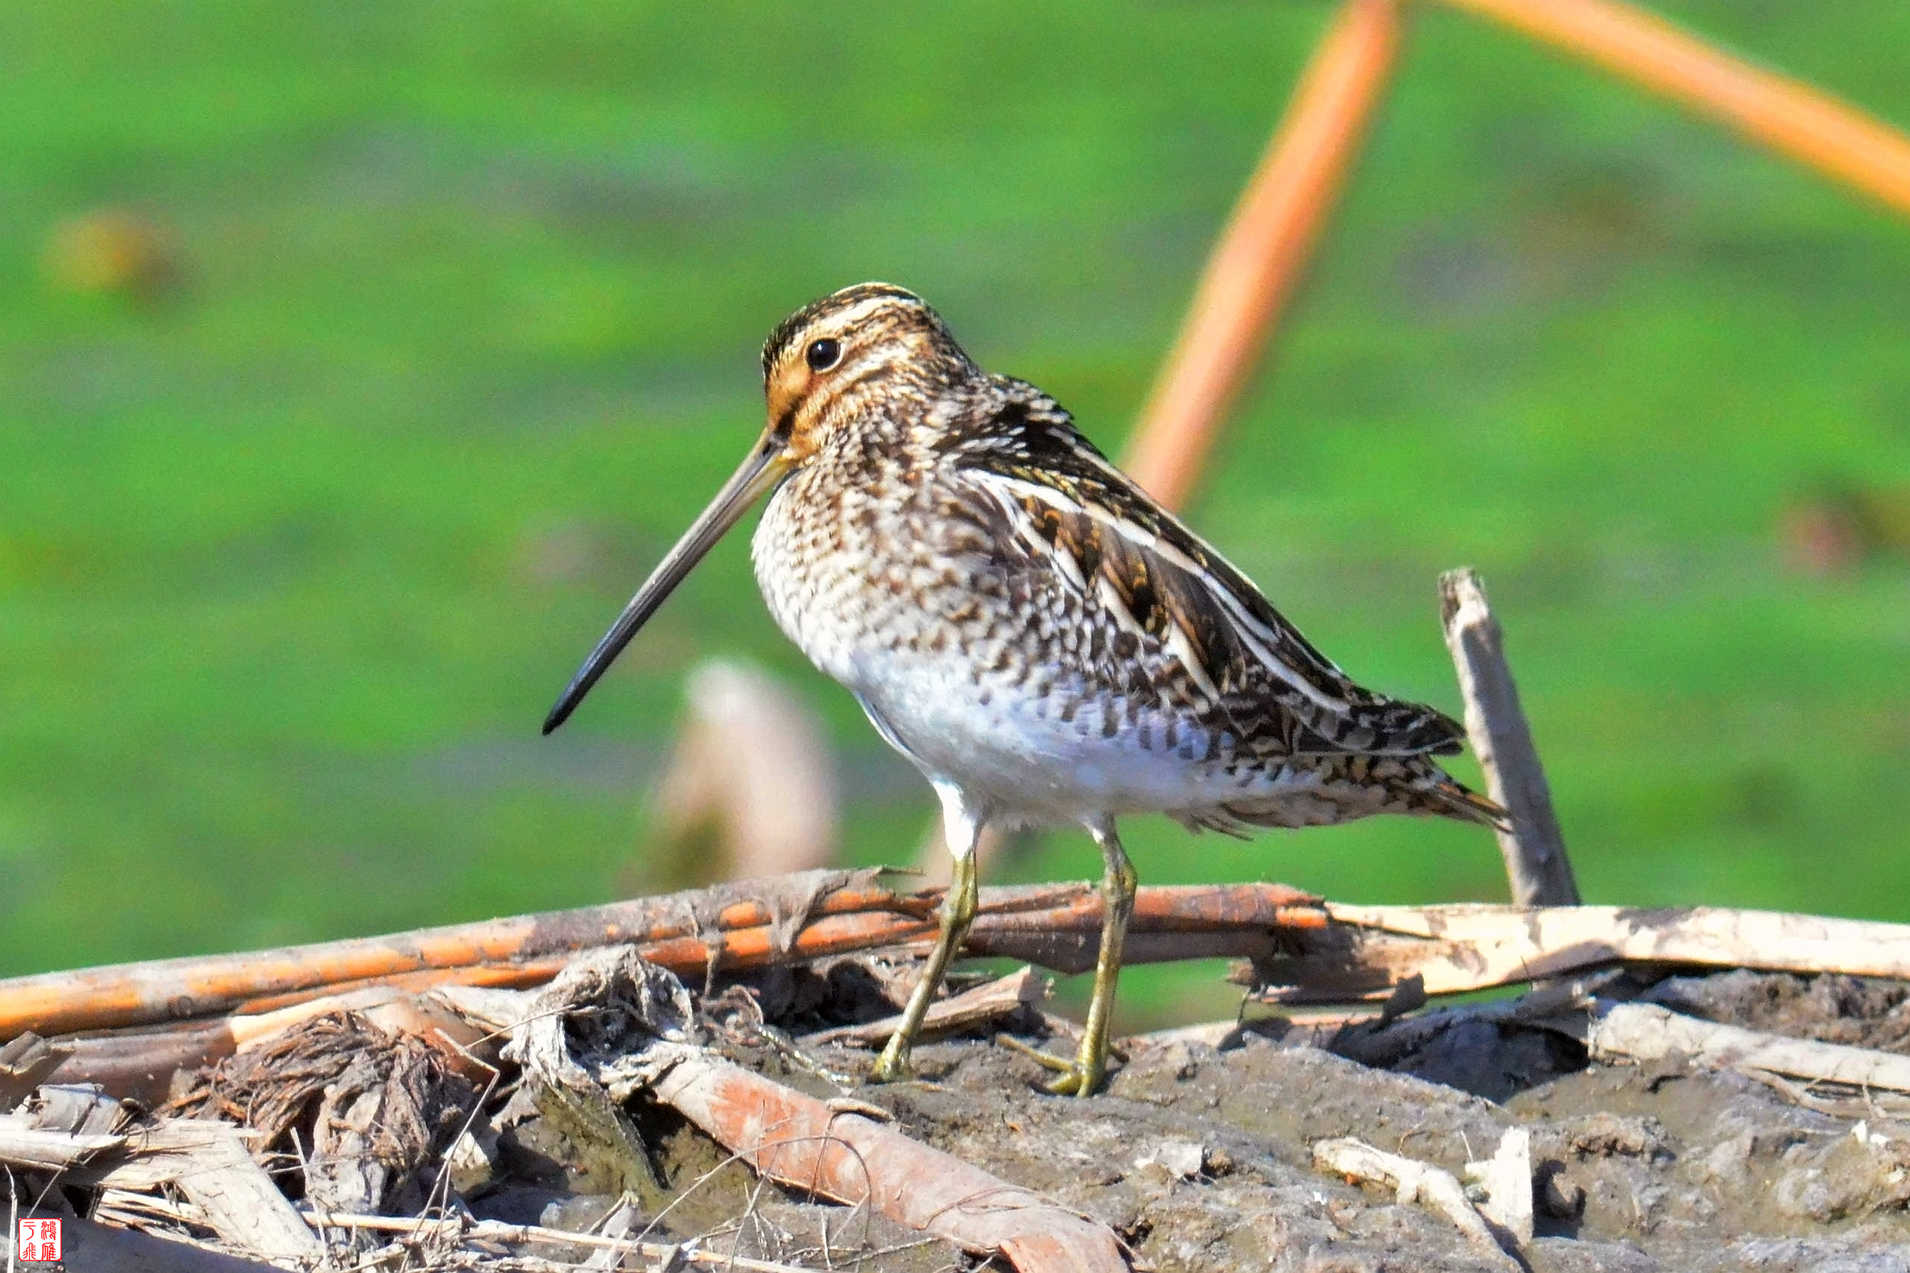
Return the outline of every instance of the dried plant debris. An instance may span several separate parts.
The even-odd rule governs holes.
[[[643,1054],[654,1040],[682,1041],[690,1037],[694,1012],[688,991],[676,976],[642,959],[631,945],[580,955],[545,989],[527,997],[522,1019],[513,1027],[503,1058],[522,1066],[526,1082],[502,1119],[507,1128],[526,1123],[531,1109],[549,1119],[586,1163],[586,1172],[618,1190],[653,1192],[662,1189],[633,1120],[623,1111],[623,1101],[640,1085]]]
[[[208,1069],[167,1106],[168,1114],[223,1117],[261,1132],[261,1149],[275,1165],[298,1164],[306,1200],[319,1209],[352,1212],[414,1211],[424,1206],[438,1189],[443,1155],[479,1114],[479,1090],[453,1067],[439,1049],[414,1036],[388,1033],[354,1012],[315,1017]]]
[[[193,1073],[155,1118],[89,1084],[42,1085],[0,1120],[0,1154],[23,1214],[37,1204],[278,1268],[536,1270],[591,1268],[971,1270],[985,1265],[976,1243],[909,1226],[945,1218],[940,1203],[908,1212],[967,1173],[1118,1239],[1102,1257],[1158,1270],[1467,1271],[1520,1265],[1537,1273],[1910,1272],[1910,1097],[1760,1069],[1759,1054],[1689,1045],[1643,1061],[1599,1061],[1597,1022],[1668,1011],[1662,1037],[1743,1044],[1742,1031],[1806,1044],[1803,1055],[1848,1060],[1812,1041],[1883,1055],[1903,1052],[1904,987],[1892,981],[1731,972],[1702,977],[1609,973],[1509,1000],[1407,1013],[1400,1007],[1254,1019],[1131,1041],[1106,1094],[1082,1102],[1043,1095],[1035,1065],[991,1041],[993,1029],[1041,1032],[1040,979],[1022,971],[944,1004],[952,1035],[917,1051],[920,1081],[875,1089],[859,1082],[897,984],[885,957],[845,957],[770,974],[721,974],[707,997],[624,950],[581,958],[545,990],[433,992],[416,1012],[325,1012],[290,1024]],[[865,1167],[880,1179],[891,1151],[959,1165],[914,1168],[897,1207],[858,1189]],[[449,1011],[467,1026],[453,1045],[430,1022]],[[803,1142],[838,1147],[809,1161],[794,1152]]]

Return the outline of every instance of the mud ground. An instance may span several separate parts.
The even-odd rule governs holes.
[[[902,1131],[1107,1222],[1131,1245],[1137,1267],[1191,1271],[1261,1269],[1310,1273],[1447,1273],[1496,1267],[1435,1212],[1314,1169],[1312,1143],[1343,1135],[1460,1173],[1466,1161],[1488,1157],[1509,1127],[1531,1132],[1537,1233],[1518,1255],[1534,1273],[1736,1273],[1910,1273],[1910,1104],[1880,1096],[1817,1090],[1669,1061],[1650,1068],[1588,1064],[1583,1048],[1557,1032],[1459,1011],[1327,1031],[1264,1021],[1215,1045],[1132,1040],[1105,1093],[1084,1101],[1042,1094],[1035,1063],[986,1039],[949,1040],[917,1049],[918,1082],[878,1088],[839,1080],[865,1072],[870,1054],[857,1048],[725,1045],[737,1059],[820,1096],[848,1095],[890,1111]],[[654,1237],[701,1238],[706,1248],[826,1267],[918,1271],[976,1268],[974,1260],[854,1209],[818,1203],[765,1184],[665,1111],[635,1109],[662,1181],[642,1199]],[[1802,1037],[1910,1052],[1910,1005],[1900,984],[1736,972],[1631,984],[1624,992],[1689,1014]],[[481,1215],[579,1225],[609,1205],[530,1124],[506,1139],[512,1183],[472,1203]],[[1045,1027],[1039,1017],[1022,1023],[1031,1039]]]

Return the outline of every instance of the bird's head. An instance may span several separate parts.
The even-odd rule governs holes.
[[[937,313],[915,294],[886,283],[863,283],[834,292],[793,313],[772,331],[761,352],[767,416],[764,444],[778,445],[792,468],[808,461],[851,420],[867,423],[910,399],[931,400],[937,388],[972,372],[973,367]],[[886,412],[865,410],[873,398],[892,407]]]
[[[913,293],[886,283],[863,283],[834,292],[791,314],[772,331],[761,353],[768,424],[739,467],[648,578],[585,661],[544,722],[545,734],[561,725],[626,644],[715,543],[764,495],[848,430],[895,418],[900,412],[865,410],[873,397],[890,404],[931,401],[937,388],[977,372],[934,310]]]

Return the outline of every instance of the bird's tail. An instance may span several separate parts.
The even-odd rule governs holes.
[[[1512,829],[1509,812],[1489,798],[1472,790],[1435,767],[1428,781],[1416,784],[1409,796],[1413,811],[1491,826],[1497,831],[1508,832]]]
[[[1499,804],[1462,785],[1426,756],[1354,756],[1317,757],[1313,786],[1297,783],[1289,790],[1174,811],[1169,814],[1193,829],[1211,829],[1242,836],[1252,827],[1298,827],[1331,824],[1381,813],[1439,816],[1510,831],[1510,816]]]

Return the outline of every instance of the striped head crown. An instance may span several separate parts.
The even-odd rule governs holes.
[[[938,314],[917,295],[891,284],[870,282],[844,288],[809,304],[783,320],[769,335],[761,355],[769,428],[799,462],[814,452],[828,430],[870,394],[930,397],[935,386],[976,374],[976,369]]]

